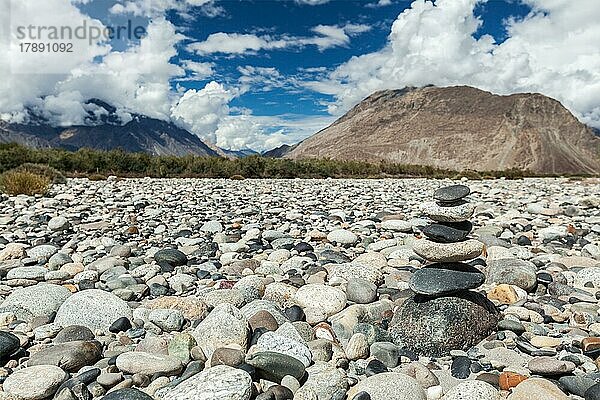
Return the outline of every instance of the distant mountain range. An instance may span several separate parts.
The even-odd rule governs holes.
[[[517,94],[501,96],[470,87],[462,86],[440,88],[430,87],[380,91],[368,97],[331,125],[300,143],[292,146],[284,145],[261,154],[267,157],[296,159],[309,158],[327,158],[344,160],[385,161],[407,164],[426,165],[454,170],[503,170],[513,168],[526,169],[536,173],[600,173],[600,130],[590,128],[580,122],[556,100],[539,94]],[[103,112],[90,113],[84,126],[54,127],[41,117],[30,111],[30,122],[26,124],[14,124],[0,121],[0,143],[14,142],[36,148],[60,148],[76,150],[84,147],[105,150],[119,148],[131,152],[145,152],[156,155],[195,155],[239,158],[259,154],[252,150],[226,150],[204,142],[197,136],[169,122],[137,114],[129,122],[122,124],[114,107],[98,99],[92,99],[87,102]]]
[[[540,94],[515,94],[507,96],[496,95],[471,87],[457,86],[453,87],[430,87],[380,91],[368,97],[330,126],[289,149],[279,149],[284,157],[293,159],[312,158],[327,158],[349,160],[386,161],[405,164],[426,165],[454,170],[504,170],[512,168],[525,169],[536,173],[559,174],[600,173],[600,140],[598,132],[581,123],[560,102]]]
[[[98,99],[91,99],[88,103],[103,108],[106,112],[99,117],[91,113],[87,121],[89,124],[79,126],[59,127],[52,126],[43,118],[31,113],[31,122],[27,124],[14,124],[0,121],[0,143],[7,143],[14,142],[31,147],[40,148],[62,148],[70,150],[76,150],[84,147],[103,150],[109,150],[119,148],[129,152],[145,152],[156,155],[185,155],[190,154],[202,156],[222,156],[218,149],[213,149],[205,143],[197,136],[169,122],[140,115],[135,113],[132,120],[124,124],[121,123],[114,107]]]

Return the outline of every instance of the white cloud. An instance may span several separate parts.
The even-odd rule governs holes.
[[[198,62],[190,60],[186,60],[183,62],[184,68],[193,74],[186,80],[203,80],[212,76],[215,74],[215,64],[211,62]]]
[[[312,6],[325,4],[331,1],[332,0],[296,0],[294,1],[298,4],[304,5],[308,5]]]
[[[389,6],[393,4],[393,1],[391,0],[380,0],[378,1],[373,3],[369,3],[365,5],[365,7],[370,8],[376,8]]]
[[[171,111],[172,118],[177,124],[190,131],[202,138],[208,140],[213,143],[217,142],[215,133],[221,120],[230,113],[228,103],[235,97],[235,93],[226,89],[223,85],[213,81],[209,83],[202,89],[198,91],[192,89],[185,92],[184,94],[174,106]]]
[[[351,37],[369,31],[372,27],[362,24],[347,24],[343,26],[331,25],[319,25],[310,29],[318,35],[305,37],[300,37],[285,35],[277,36],[218,32],[209,35],[205,41],[188,44],[188,50],[202,56],[217,53],[237,55],[252,54],[262,50],[277,50],[293,48],[302,48],[308,46],[315,46],[321,51],[335,47],[346,46],[350,43]]]
[[[327,126],[333,122],[333,118],[328,116],[300,116],[296,115],[274,116],[237,115],[224,117],[215,133],[216,139],[216,144],[220,147],[235,150],[251,149],[260,152],[273,149],[285,144],[295,144]]]
[[[163,18],[165,11],[174,10],[184,16],[189,16],[189,12],[192,7],[197,7],[202,11],[205,16],[214,17],[224,14],[224,9],[216,5],[214,0],[129,0],[121,3],[117,3],[110,8],[110,12],[114,14],[131,14],[136,16],[153,17],[159,16]]]
[[[417,0],[397,18],[392,27],[387,46],[380,51],[353,58],[330,73],[328,78],[306,83],[307,87],[320,92],[334,95],[337,101],[330,105],[330,112],[336,114],[343,112],[376,90],[433,84],[441,86],[465,84],[504,94],[519,92],[539,92],[558,99],[585,122],[600,127],[600,54],[597,45],[600,41],[600,8],[595,0],[582,0],[575,4],[567,0],[525,0],[534,10],[522,20],[509,20],[507,27],[509,39],[497,45],[491,36],[485,35],[475,40],[473,36],[482,23],[473,13],[478,0],[438,0],[434,5],[431,1]]]

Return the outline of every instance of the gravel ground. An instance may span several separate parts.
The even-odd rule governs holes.
[[[64,400],[105,399],[336,400],[503,399],[600,399],[600,294],[600,180],[551,179],[460,181],[419,179],[401,180],[278,180],[110,179],[98,182],[78,178],[54,187],[47,198],[0,196],[0,392],[0,400],[57,399]]]

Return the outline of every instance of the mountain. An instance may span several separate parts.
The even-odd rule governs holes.
[[[221,149],[223,148],[219,149],[222,151],[225,156],[229,157],[238,158],[242,158],[251,156],[255,155],[259,155],[259,153],[251,149],[232,150],[226,149]]]
[[[264,157],[273,158],[280,158],[284,156],[290,152],[291,150],[295,148],[295,146],[291,146],[285,144],[278,147],[268,151],[262,153],[263,158]]]
[[[384,160],[397,163],[427,165],[455,170],[503,170],[513,168],[526,169],[536,173],[552,174],[575,173],[600,173],[600,140],[590,128],[580,122],[558,101],[540,94],[515,94],[506,96],[496,95],[471,87],[461,86],[440,88],[430,87],[379,91],[365,99],[333,124],[300,143],[284,156],[291,159],[328,157],[335,159],[379,161]]]
[[[187,131],[169,122],[140,115],[135,113],[129,122],[122,124],[115,108],[97,99],[92,99],[86,103],[93,106],[96,110],[101,109],[101,113],[90,113],[85,125],[62,127],[51,126],[48,121],[30,111],[30,122],[26,124],[17,124],[0,121],[0,143],[8,143],[15,142],[29,147],[42,148],[62,148],[70,150],[76,150],[84,147],[102,150],[109,150],[119,148],[129,152],[144,152],[156,155],[180,155],[219,156],[218,152],[209,147],[201,139]]]

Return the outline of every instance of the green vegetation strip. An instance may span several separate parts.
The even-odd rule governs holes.
[[[371,178],[397,177],[459,178],[464,176],[473,179],[506,177],[510,180],[535,175],[529,172],[515,169],[489,172],[469,171],[460,172],[425,166],[384,162],[376,163],[322,159],[297,160],[277,159],[254,156],[238,159],[191,156],[154,156],[144,153],[130,153],[120,150],[106,151],[83,149],[74,152],[61,149],[33,149],[15,144],[0,144],[0,173],[28,164],[42,164],[58,170],[68,176],[85,176],[98,179],[103,176],[114,175],[122,177],[153,177],[160,178],[183,177],[220,178],[242,177],[247,178]]]

